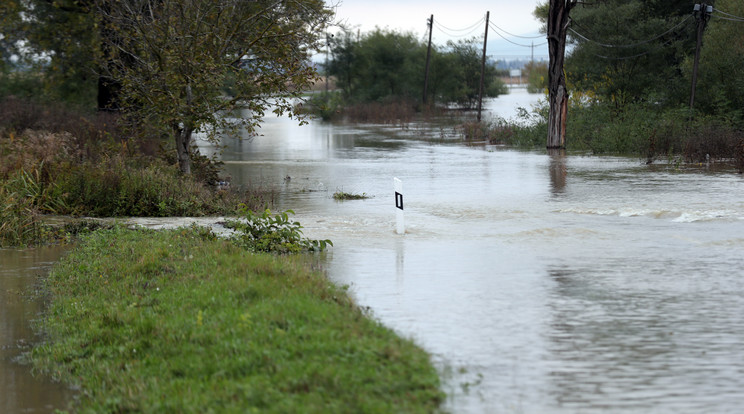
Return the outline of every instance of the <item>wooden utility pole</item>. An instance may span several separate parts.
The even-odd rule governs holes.
[[[570,22],[569,17],[570,10],[576,5],[578,0],[550,0],[547,27],[547,39],[549,47],[549,59],[548,84],[549,94],[549,111],[547,145],[547,149],[565,148],[567,112],[569,95],[567,90],[564,70],[565,50],[567,30]]]
[[[477,115],[477,121],[480,122],[481,118],[482,103],[484,91],[485,70],[486,64],[486,53],[487,41],[488,29],[489,23],[490,11],[487,11],[485,23],[485,30],[483,48],[480,79],[479,86],[479,95]]]
[[[425,71],[424,83],[423,94],[423,105],[426,106],[428,102],[428,82],[429,76],[430,58],[431,52],[433,21],[433,13],[428,21],[429,34],[427,54],[426,58]]]
[[[701,4],[695,4],[694,9],[694,15],[697,20],[697,39],[695,55],[693,69],[690,99],[690,106],[691,114],[693,109],[695,96],[698,73],[700,55],[702,44],[703,32],[713,10],[712,6],[703,3]]]

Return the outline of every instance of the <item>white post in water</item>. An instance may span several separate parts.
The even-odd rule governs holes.
[[[394,178],[395,203],[396,211],[396,230],[398,234],[404,234],[405,232],[404,220],[403,211],[404,208],[403,203],[403,187],[402,182],[399,178]]]

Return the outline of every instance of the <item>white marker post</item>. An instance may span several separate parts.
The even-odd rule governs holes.
[[[404,234],[405,232],[404,220],[403,211],[404,208],[403,203],[403,187],[402,182],[399,178],[394,178],[395,203],[396,211],[396,228],[397,234]]]

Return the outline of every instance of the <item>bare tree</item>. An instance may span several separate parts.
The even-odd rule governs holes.
[[[567,31],[569,23],[569,11],[579,2],[575,0],[550,0],[547,24],[547,37],[549,48],[549,71],[548,75],[549,107],[547,149],[565,148],[567,115],[569,94],[566,85],[566,80],[564,70],[565,51]]]

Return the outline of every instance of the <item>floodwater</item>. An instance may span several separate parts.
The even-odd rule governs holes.
[[[57,261],[65,249],[58,246],[34,249],[0,249],[0,413],[53,413],[57,409],[65,409],[72,396],[72,392],[61,384],[52,382],[45,378],[32,375],[29,366],[18,363],[19,357],[25,352],[30,351],[30,346],[37,340],[30,322],[38,318],[43,307],[43,300],[33,297],[33,289],[39,277],[47,274],[53,263]]]
[[[308,237],[331,239],[335,246],[321,256],[330,278],[349,287],[356,300],[386,325],[411,338],[432,354],[449,397],[445,408],[454,413],[739,413],[744,397],[744,178],[733,170],[716,166],[645,165],[639,159],[521,152],[488,145],[467,146],[453,140],[449,127],[411,124],[406,127],[337,125],[313,121],[302,128],[286,118],[268,118],[259,137],[249,141],[225,138],[222,156],[234,185],[261,184],[278,189],[278,208],[294,210]],[[22,296],[62,253],[53,249],[0,250],[0,412],[46,412],[65,407],[71,393],[59,385],[32,378],[28,367],[13,362],[35,338],[29,326],[43,305]],[[528,106],[539,98],[517,90],[486,105],[489,114],[511,118],[517,105]],[[396,234],[393,176],[403,181],[406,234]],[[331,195],[336,191],[369,195],[367,200],[336,202]],[[150,220],[149,225],[187,222]],[[202,142],[204,152],[214,150]]]
[[[446,408],[455,413],[663,413],[738,412],[744,404],[744,180],[735,170],[710,166],[645,165],[639,159],[521,152],[494,146],[442,142],[446,130],[413,125],[404,130],[381,126],[333,125],[316,121],[299,128],[291,120],[270,118],[253,141],[224,140],[223,159],[235,185],[248,183],[274,186],[280,191],[279,208],[294,210],[308,237],[332,239],[334,246],[323,259],[330,278],[348,286],[360,305],[370,307],[374,316],[404,336],[411,337],[434,356],[449,395]],[[516,102],[527,106],[538,98],[516,90],[507,98],[489,103],[490,112],[510,118]],[[393,176],[403,180],[406,234],[396,234]],[[336,191],[369,195],[368,200],[337,202],[330,196]]]

